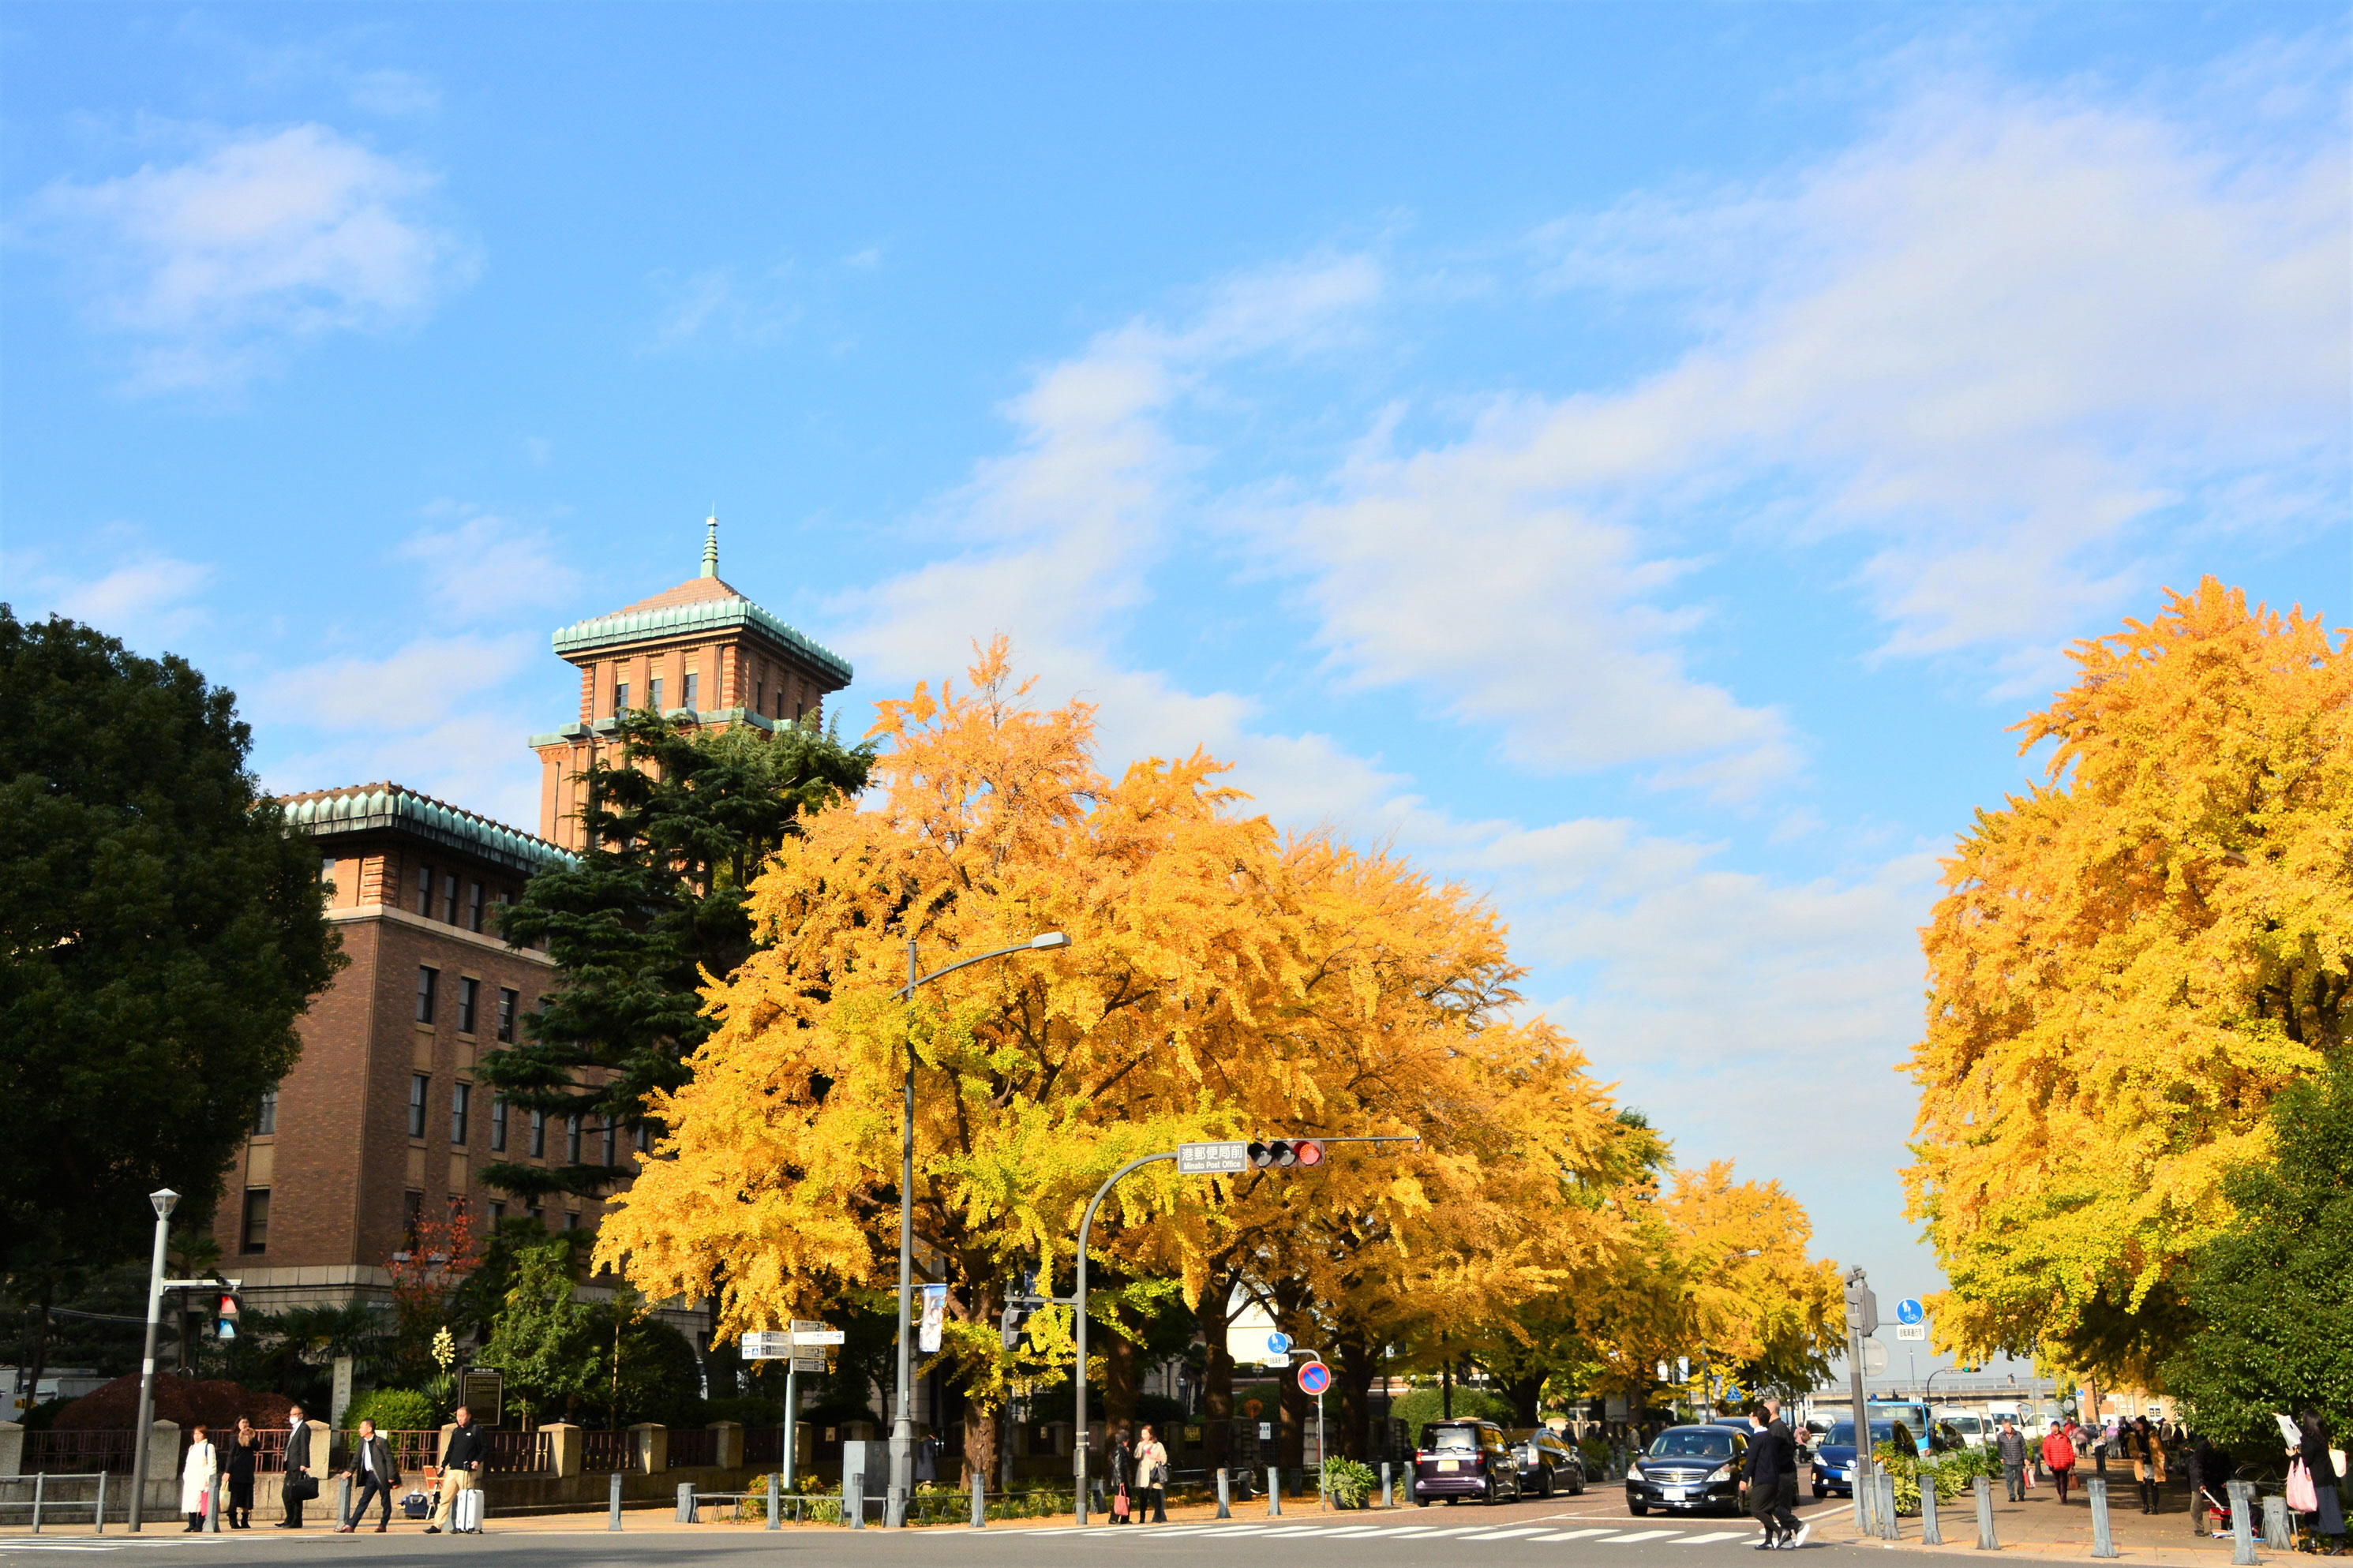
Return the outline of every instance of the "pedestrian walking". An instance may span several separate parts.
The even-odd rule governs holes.
[[[2023,1502],[2026,1496],[2025,1474],[2029,1458],[2029,1447],[2013,1417],[2004,1416],[1995,1444],[1997,1455],[2004,1476],[2007,1500]]]
[[[1778,1455],[1767,1420],[1761,1411],[1750,1414],[1748,1436],[1742,1473],[1748,1511],[1760,1526],[1761,1535],[1754,1549],[1769,1550],[1777,1548],[1781,1531],[1776,1515],[1778,1496]]]
[[[224,1468],[227,1507],[224,1511],[232,1530],[250,1529],[254,1482],[260,1442],[249,1418],[240,1417],[226,1448]]]
[[[937,1459],[941,1446],[940,1440],[926,1427],[916,1442],[913,1458],[914,1480],[918,1486],[936,1483],[938,1471]]]
[[[2043,1462],[2052,1476],[2060,1507],[2066,1505],[2073,1470],[2078,1459],[2071,1430],[2073,1425],[2071,1421],[2066,1428],[2055,1428],[2044,1440],[2042,1447]]]
[[[401,1479],[390,1444],[377,1433],[373,1418],[362,1417],[347,1476],[353,1484],[353,1506],[337,1528],[337,1532],[351,1533],[365,1514],[372,1496],[379,1502],[380,1519],[375,1531],[383,1533],[388,1526],[393,1491]]]
[[[311,1435],[303,1407],[296,1404],[290,1408],[288,1437],[284,1451],[281,1500],[284,1514],[277,1528],[301,1530],[303,1526],[303,1504],[318,1493],[317,1477],[311,1472]]]
[[[2330,1428],[2316,1405],[2305,1405],[2298,1422],[2298,1462],[2305,1469],[2314,1505],[2308,1511],[2307,1532],[2323,1554],[2337,1555],[2345,1552],[2347,1531],[2339,1489],[2344,1473],[2334,1448]]]
[[[201,1531],[206,1512],[219,1484],[220,1462],[216,1448],[209,1439],[206,1427],[199,1423],[192,1428],[192,1440],[183,1463],[179,1507],[188,1519],[185,1532]]]
[[[1113,1522],[1117,1525],[1132,1522],[1133,1500],[1131,1487],[1134,1461],[1133,1445],[1126,1428],[1123,1427],[1114,1435],[1111,1468],[1112,1496],[1110,1509]]]
[[[1147,1505],[1152,1510],[1151,1523],[1167,1523],[1165,1510],[1165,1489],[1167,1479],[1168,1455],[1150,1426],[1140,1427],[1135,1454],[1138,1522],[1145,1522],[1140,1516]]]
[[[441,1470],[436,1503],[425,1533],[438,1533],[460,1493],[471,1489],[487,1447],[474,1425],[469,1407],[459,1406],[454,1414],[454,1423],[441,1458]],[[450,1518],[450,1526],[454,1531],[456,1521]]]
[[[2155,1515],[2161,1511],[2161,1489],[2166,1478],[2164,1447],[2160,1437],[2144,1415],[2134,1422],[2126,1439],[2127,1451],[2133,1462],[2136,1483],[2141,1499],[2141,1510],[2145,1514]]]

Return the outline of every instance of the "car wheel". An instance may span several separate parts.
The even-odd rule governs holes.
[[[1430,1500],[1424,1498],[1415,1500],[1418,1506],[1425,1509],[1430,1505]]]
[[[1549,1500],[1556,1493],[1556,1481],[1554,1472],[1547,1467],[1542,1471],[1539,1496]]]
[[[1813,1500],[1819,1501],[1823,1500],[1829,1494],[1826,1489],[1817,1487],[1812,1489]]]
[[[1635,1517],[1645,1517],[1649,1511],[1646,1504],[1636,1502],[1632,1502],[1629,1504],[1630,1513]]]

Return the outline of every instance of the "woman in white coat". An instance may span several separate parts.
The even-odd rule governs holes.
[[[185,1532],[201,1531],[208,1503],[207,1494],[216,1491],[219,1485],[220,1467],[216,1449],[208,1437],[206,1428],[200,1424],[193,1428],[191,1443],[184,1463],[181,1479],[181,1510],[188,1518]]]

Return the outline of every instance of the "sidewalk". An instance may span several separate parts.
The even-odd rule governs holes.
[[[2194,1537],[2187,1491],[2177,1485],[2168,1489],[2159,1515],[2140,1513],[2137,1495],[2127,1474],[2120,1482],[2111,1477],[2109,1521],[2117,1561],[2155,1568],[2225,1568],[2233,1550],[2230,1535]],[[2032,1489],[2025,1503],[2005,1501],[1997,1483],[1993,1510],[2000,1555],[2036,1559],[2102,1561],[2092,1557],[2094,1531],[2091,1509],[2080,1485],[2063,1508],[2047,1482]],[[1834,1515],[1820,1515],[1813,1540],[1936,1553],[1960,1553],[1986,1559],[1977,1545],[1977,1516],[1973,1493],[1939,1504],[1939,1528],[1945,1545],[1929,1547],[1921,1542],[1922,1519],[1916,1514],[1900,1520],[1900,1541],[1890,1544],[1855,1531],[1852,1507],[1841,1499]],[[2263,1547],[2260,1515],[2254,1520],[2258,1559],[2265,1562],[2296,1555]]]

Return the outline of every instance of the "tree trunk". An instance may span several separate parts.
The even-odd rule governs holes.
[[[1228,1316],[1227,1306],[1231,1289],[1221,1275],[1213,1273],[1203,1288],[1197,1307],[1197,1321],[1205,1347],[1203,1379],[1203,1410],[1206,1463],[1210,1469],[1229,1466],[1233,1452],[1232,1423],[1235,1417],[1234,1364],[1227,1339]]]
[[[1441,1363],[1441,1417],[1447,1419],[1452,1418],[1452,1360],[1449,1358]]]
[[[1496,1381],[1500,1388],[1514,1406],[1516,1423],[1523,1427],[1533,1427],[1538,1423],[1538,1410],[1546,1377],[1540,1373],[1532,1376],[1525,1375],[1509,1379],[1498,1377]]]
[[[996,1472],[997,1462],[997,1426],[993,1415],[984,1412],[966,1396],[964,1400],[964,1457],[967,1487],[971,1476],[989,1477]]]
[[[1107,1326],[1103,1330],[1103,1395],[1108,1430],[1116,1430],[1124,1426],[1133,1429],[1135,1425],[1139,1387],[1139,1372],[1134,1343],[1114,1328]]]
[[[1285,1469],[1301,1468],[1304,1465],[1303,1442],[1306,1426],[1312,1419],[1313,1401],[1298,1388],[1295,1377],[1285,1375],[1281,1384],[1279,1443],[1280,1463]]]
[[[1360,1340],[1342,1339],[1335,1348],[1335,1383],[1340,1406],[1336,1448],[1341,1455],[1360,1462],[1374,1462],[1377,1458],[1371,1439],[1370,1388],[1377,1357]]]

